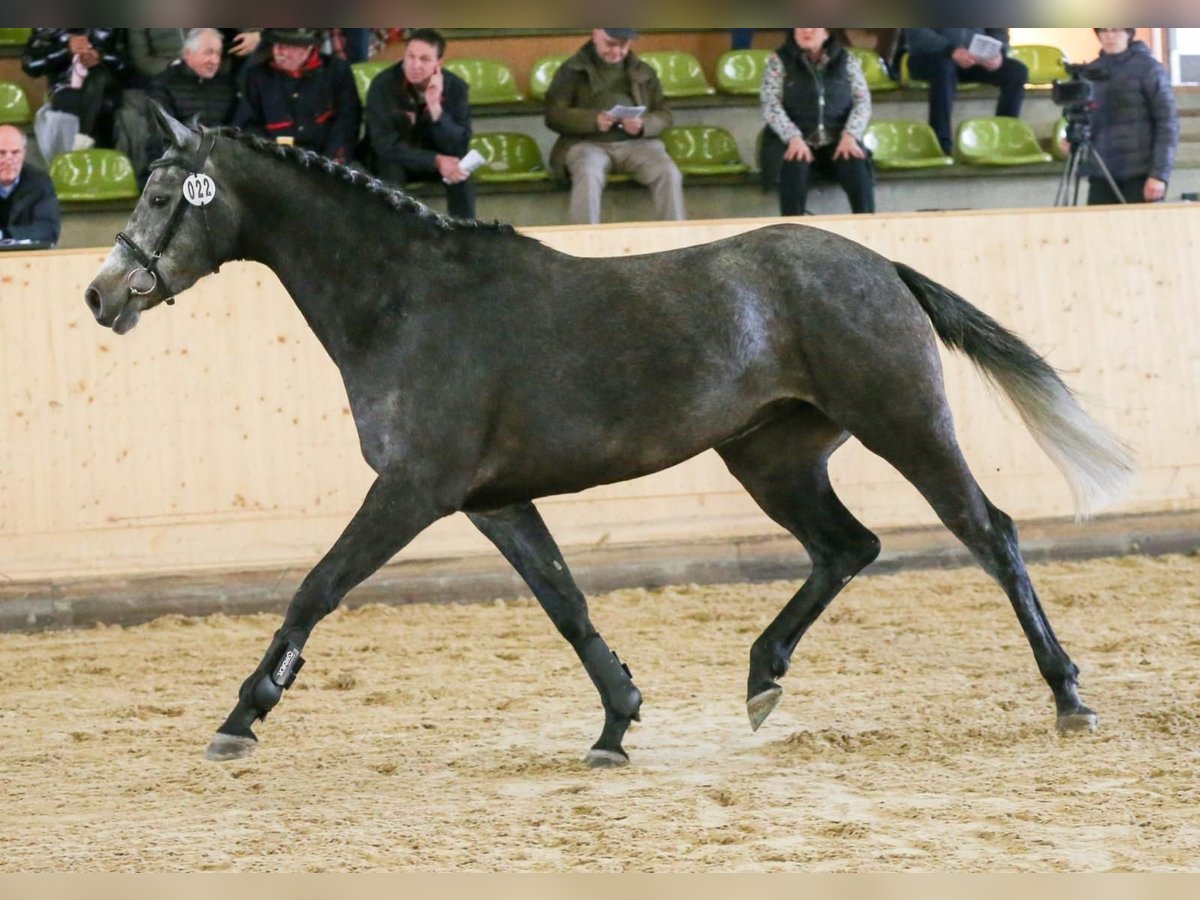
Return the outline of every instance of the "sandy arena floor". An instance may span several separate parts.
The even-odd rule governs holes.
[[[592,599],[593,619],[631,668],[645,696],[642,721],[625,740],[634,765],[619,771],[590,771],[579,761],[602,725],[598,699],[576,660],[532,601],[456,606],[371,607],[334,614],[307,647],[308,666],[259,733],[263,746],[248,762],[205,762],[203,750],[278,622],[275,617],[167,619],[136,627],[0,637],[0,871],[582,870],[593,871],[1200,870],[1200,557],[1132,558],[1035,566],[1034,578],[1057,633],[1082,670],[1083,695],[1102,719],[1097,734],[1060,739],[1053,731],[1053,705],[1007,601],[977,568],[864,578],[854,582],[799,646],[781,705],[757,735],[749,731],[743,704],[748,646],[793,590],[784,583],[623,591]]]

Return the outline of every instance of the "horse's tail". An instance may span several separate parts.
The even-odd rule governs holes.
[[[901,263],[894,263],[898,274],[926,312],[938,337],[949,347],[964,353],[987,379],[1006,394],[1040,446],[1063,473],[1073,493],[1078,517],[1083,518],[1120,495],[1128,486],[1133,474],[1133,452],[1112,432],[1088,416],[1053,367],[1015,334],[955,293]]]

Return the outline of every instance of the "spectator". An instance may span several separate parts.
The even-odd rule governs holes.
[[[237,98],[232,76],[222,71],[223,41],[220,31],[214,28],[193,28],[187,32],[180,59],[154,78],[150,86],[150,97],[164,107],[166,111],[181,122],[190,122],[195,116],[201,125],[215,127],[232,124]]]
[[[367,134],[373,157],[373,169],[382,178],[401,187],[412,181],[441,181],[446,184],[447,208],[452,217],[475,218],[475,192],[468,172],[461,168],[460,160],[468,152],[472,131],[468,86],[463,79],[442,69],[441,62],[447,44],[441,34],[432,29],[415,29],[409,36],[403,60],[378,74],[372,81],[367,98]]]
[[[1000,95],[996,109],[996,116],[1020,117],[1028,71],[1024,63],[1008,57],[1009,29],[947,28],[905,28],[905,38],[909,51],[909,72],[912,78],[929,82],[929,121],[945,153],[952,153],[951,111],[959,82],[981,82],[999,87]],[[968,50],[975,35],[983,35],[1001,42],[1000,53],[989,58],[978,58]]]
[[[656,72],[630,50],[637,33],[634,29],[593,29],[591,40],[559,67],[546,94],[546,125],[560,135],[551,152],[551,165],[558,177],[571,179],[570,221],[577,223],[600,222],[600,203],[608,171],[626,172],[650,189],[660,220],[681,220],[685,218],[681,175],[658,136],[671,125],[672,117]],[[609,112],[617,106],[646,108],[638,116],[618,118]]]
[[[761,165],[765,186],[779,185],[781,216],[804,215],[810,172],[814,168],[834,177],[846,193],[854,213],[872,213],[875,209],[873,174],[867,152],[862,142],[871,114],[871,97],[860,62],[824,28],[794,28],[767,64],[760,93],[763,113],[768,125],[763,132]]]
[[[351,69],[345,61],[319,54],[320,30],[313,28],[273,29],[266,38],[272,43],[271,61],[252,64],[246,69],[242,96],[233,123],[243,129],[275,139],[288,138],[298,146],[315,151],[345,164],[353,159],[359,132],[362,111]]]
[[[1134,40],[1134,28],[1095,28],[1102,49],[1100,55],[1089,67],[1107,73],[1107,77],[1094,79],[1094,111],[1092,121],[1092,140],[1094,148],[1109,169],[1122,197],[1128,202],[1155,202],[1164,199],[1172,171],[1180,130],[1178,114],[1168,72],[1152,55],[1145,42]],[[1114,194],[1094,161],[1089,159],[1086,166],[1089,183],[1088,205],[1119,203],[1121,198]]]
[[[225,57],[222,67],[231,74],[240,90],[242,76],[251,65],[269,59],[269,47],[263,44],[263,31],[259,29],[223,28],[220,30],[225,43]]]
[[[138,176],[139,183],[144,183],[150,159],[158,154],[152,150],[158,146],[157,131],[151,123],[147,92],[153,78],[178,59],[183,47],[186,30],[174,28],[125,29],[126,63],[124,85],[119,106],[115,112],[114,131],[114,146],[129,158]]]
[[[52,245],[58,242],[61,227],[59,205],[52,182],[48,175],[25,164],[26,146],[26,135],[12,125],[0,125],[0,239],[37,241]]]
[[[73,114],[79,118],[79,132],[75,147],[112,146],[113,117],[120,95],[120,77],[125,67],[116,28],[78,28],[72,29],[34,28],[22,58],[22,67],[27,75],[37,78],[44,77],[48,82],[48,102],[52,110]]]

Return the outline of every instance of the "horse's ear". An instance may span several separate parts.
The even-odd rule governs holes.
[[[199,133],[189,128],[166,112],[160,104],[151,99],[150,103],[156,123],[163,135],[176,147],[185,151],[193,152],[199,149],[201,140]]]

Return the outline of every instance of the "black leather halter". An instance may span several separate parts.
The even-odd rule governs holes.
[[[142,296],[150,294],[161,284],[167,295],[166,303],[173,304],[175,295],[158,269],[158,263],[176,234],[183,216],[191,204],[186,200],[182,192],[172,211],[165,228],[152,253],[148,253],[123,231],[116,234],[116,241],[134,256],[141,268],[132,270],[127,277],[131,293]],[[216,133],[208,133],[203,136],[201,148],[189,157],[171,156],[152,161],[149,169],[177,167],[182,168],[192,174],[200,174],[216,143]],[[134,276],[143,271],[149,274],[153,280],[151,286],[143,290],[133,284]],[[211,253],[212,247],[205,209],[202,205],[201,210],[204,215],[205,231]],[[218,266],[212,271],[220,271]]]

